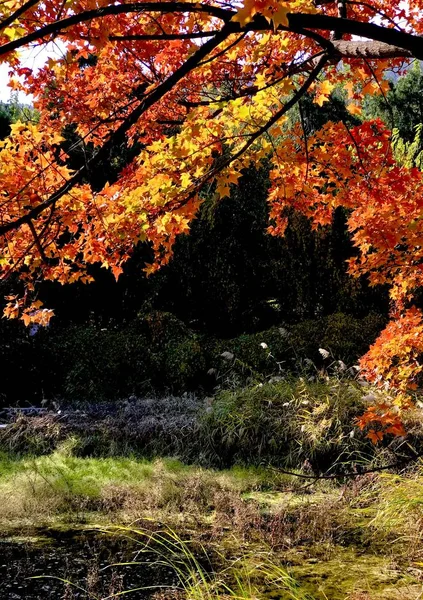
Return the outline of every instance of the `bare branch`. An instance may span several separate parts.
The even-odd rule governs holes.
[[[128,41],[150,41],[194,39],[212,37],[217,34],[221,30],[215,30],[211,31],[174,34],[167,33],[130,35],[110,35],[108,39],[111,41],[121,42]]]

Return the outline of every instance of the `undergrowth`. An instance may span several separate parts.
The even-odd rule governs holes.
[[[107,405],[90,412],[90,406],[59,415],[50,413],[38,418],[19,417],[13,425],[0,431],[0,521],[4,534],[36,526],[84,526],[140,523],[136,528],[141,536],[143,522],[153,523],[159,531],[166,525],[199,539],[221,555],[218,567],[204,570],[204,563],[194,563],[175,537],[171,542],[182,563],[178,563],[182,583],[171,591],[157,591],[156,600],[219,600],[234,598],[249,600],[396,600],[421,598],[423,574],[423,473],[418,463],[407,472],[358,474],[390,461],[395,451],[401,458],[418,453],[421,436],[418,404],[410,416],[412,434],[407,439],[388,441],[384,447],[375,448],[354,425],[354,417],[362,412],[373,392],[347,377],[317,373],[312,378],[280,379],[233,390],[223,390],[205,401],[190,397],[166,399],[132,400],[122,403],[111,417]],[[282,472],[285,468],[304,475],[337,473],[339,480],[305,480]],[[171,549],[167,564],[174,559]],[[342,477],[357,472],[357,477]]]
[[[146,457],[177,456],[184,462],[200,464],[205,467],[227,468],[235,464],[256,465],[268,464],[277,467],[303,468],[304,464],[315,472],[349,470],[355,465],[363,465],[376,456],[375,448],[355,425],[355,418],[364,412],[367,403],[362,399],[365,393],[354,380],[322,376],[310,382],[306,377],[294,379],[288,378],[232,390],[222,390],[213,397],[202,400],[192,396],[142,399],[133,398],[114,405],[83,405],[78,409],[64,407],[60,414],[53,410],[39,417],[27,417],[20,415],[9,427],[0,430],[0,450],[16,453],[40,455],[52,453],[71,437],[78,440],[73,453],[79,456],[113,457],[130,456]]]
[[[83,458],[72,455],[73,443],[69,442],[51,455],[32,458],[0,457],[0,521],[4,532],[21,531],[28,526],[88,526],[115,523],[119,529],[125,523],[141,532],[145,523],[150,523],[155,535],[160,534],[166,524],[210,549],[214,557],[219,553],[219,559],[202,574],[195,563],[180,573],[185,585],[175,590],[176,597],[164,592],[156,598],[163,600],[173,598],[193,600],[235,598],[247,600],[275,599],[386,600],[416,599],[423,573],[421,562],[423,549],[423,476],[419,471],[405,475],[387,475],[369,474],[352,481],[304,481],[280,473],[275,468],[237,467],[221,471],[186,465],[175,459]],[[184,569],[187,557],[174,539],[179,568]]]

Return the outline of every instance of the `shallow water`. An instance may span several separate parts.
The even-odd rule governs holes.
[[[169,587],[176,584],[176,578],[172,569],[157,563],[157,556],[152,551],[139,556],[140,545],[121,537],[80,530],[60,531],[44,530],[35,532],[33,537],[0,539],[0,600],[33,600],[52,599],[79,600],[91,598],[95,595],[101,598],[120,591],[142,587],[149,587],[153,589],[135,591],[127,596],[133,599],[149,599],[159,586]],[[141,561],[141,565],[119,566],[115,563],[131,562],[135,560]],[[77,585],[80,589],[53,578],[56,577],[66,579]]]

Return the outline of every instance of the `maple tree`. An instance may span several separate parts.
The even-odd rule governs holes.
[[[38,123],[18,121],[0,147],[0,205],[1,271],[4,278],[17,271],[25,285],[25,294],[8,298],[5,316],[45,324],[53,314],[36,299],[36,285],[42,278],[66,283],[91,281],[89,265],[96,263],[111,269],[117,279],[137,242],[150,240],[156,259],[146,270],[151,273],[169,260],[176,235],[187,231],[207,192],[225,198],[246,168],[265,159],[271,163],[269,196],[271,235],[283,235],[287,222],[286,209],[295,208],[310,218],[315,226],[330,223],[334,209],[341,205],[349,211],[349,228],[360,255],[349,263],[352,274],[368,274],[372,283],[390,283],[394,319],[361,363],[369,379],[399,389],[395,402],[405,406],[409,389],[418,384],[423,316],[417,308],[410,308],[414,290],[423,283],[423,179],[419,170],[397,162],[392,152],[390,131],[378,119],[350,128],[345,122],[329,123],[308,137],[302,123],[289,121],[286,115],[307,92],[313,92],[316,104],[328,102],[335,86],[347,95],[349,112],[359,114],[363,95],[387,93],[386,70],[400,71],[414,59],[423,59],[422,0],[405,4],[398,1],[321,0],[316,5],[310,0],[205,0],[201,2],[111,2],[107,0],[4,0],[0,5],[0,60],[8,64],[13,88],[32,94],[40,117]],[[86,181],[121,141],[140,150],[128,160],[117,180],[94,192]],[[73,172],[62,144],[63,127],[73,125],[80,149],[91,148],[83,165]],[[39,71],[29,69],[20,50],[40,46],[55,43],[61,56],[49,58]],[[392,432],[392,407],[364,415],[362,425],[378,420]]]

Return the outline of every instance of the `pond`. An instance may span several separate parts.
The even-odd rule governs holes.
[[[104,534],[97,531],[75,530],[61,531],[46,529],[33,532],[33,536],[6,538],[0,540],[0,562],[1,596],[2,600],[39,600],[45,598],[70,600],[83,599],[97,596],[102,598],[120,591],[139,588],[150,588],[135,591],[128,596],[134,599],[148,599],[162,587],[166,588],[177,585],[177,578],[172,568],[162,564],[158,564],[157,555],[154,551],[140,552],[140,543],[122,536]],[[135,561],[143,564],[118,565],[115,563],[128,563]],[[70,581],[73,585],[67,584],[57,578]]]

